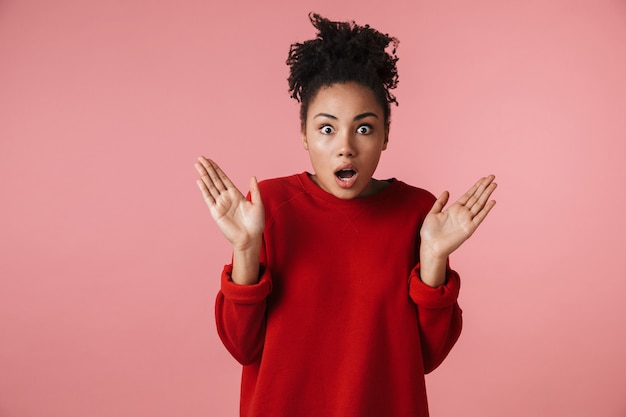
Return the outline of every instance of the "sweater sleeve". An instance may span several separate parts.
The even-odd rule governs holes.
[[[225,347],[237,361],[243,365],[248,365],[259,360],[263,349],[265,333],[266,317],[266,300],[271,290],[271,278],[268,269],[262,265],[260,269],[260,278],[258,284],[248,285],[239,285],[231,281],[232,264],[224,267],[221,278],[221,289],[216,298],[215,315],[218,334]]]
[[[446,283],[436,288],[431,287],[423,283],[419,276],[419,263],[413,270],[409,279],[409,295],[417,307],[418,318],[425,373],[429,373],[438,367],[446,357],[460,336],[462,325],[462,312],[457,302],[460,286],[459,274],[448,268]]]

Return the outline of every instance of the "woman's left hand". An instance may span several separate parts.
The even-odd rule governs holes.
[[[495,204],[495,200],[488,200],[497,185],[494,181],[495,176],[491,175],[477,181],[465,194],[449,207],[444,209],[450,194],[445,190],[436,201],[424,221],[420,231],[421,243],[421,252],[439,259],[445,259],[473,234]]]

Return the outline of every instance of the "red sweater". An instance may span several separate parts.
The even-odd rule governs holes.
[[[217,330],[226,348],[243,366],[241,404],[241,417],[396,417],[428,416],[424,376],[442,362],[458,338],[461,330],[461,311],[458,306],[459,278],[454,271],[448,269],[446,285],[433,289],[419,280],[419,229],[435,198],[429,193],[394,179],[385,190],[369,197],[347,200],[338,199],[315,185],[305,172],[298,175],[265,181],[260,184],[266,218],[259,284],[241,287],[230,280],[231,264],[225,267],[216,304]]]

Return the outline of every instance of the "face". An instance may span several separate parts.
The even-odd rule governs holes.
[[[313,181],[324,190],[341,199],[348,199],[375,194],[381,187],[381,183],[372,178],[379,161],[382,151],[386,149],[388,140],[388,127],[384,119],[384,111],[369,88],[351,82],[334,84],[328,87],[322,87],[310,103],[302,136],[304,147],[308,150],[314,172]]]

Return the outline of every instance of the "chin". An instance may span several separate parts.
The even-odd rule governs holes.
[[[332,193],[335,197],[346,200],[357,198],[361,197],[364,193],[367,190],[360,188],[358,188],[358,190],[356,187],[349,189],[343,189],[335,190]]]

